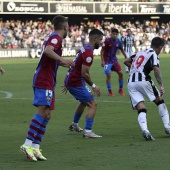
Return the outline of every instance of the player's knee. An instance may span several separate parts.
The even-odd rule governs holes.
[[[147,109],[145,108],[138,110],[138,115],[142,112],[147,113]]]

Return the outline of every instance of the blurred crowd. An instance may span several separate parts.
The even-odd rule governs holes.
[[[170,46],[170,22],[164,23],[159,24],[157,20],[144,20],[142,23],[138,20],[133,22],[129,21],[123,21],[118,24],[111,21],[99,21],[97,20],[93,22],[89,20],[76,25],[70,25],[69,33],[63,42],[63,47],[69,47],[67,48],[76,47],[82,47],[83,45],[88,43],[88,34],[91,29],[96,28],[101,30],[105,34],[104,39],[110,35],[111,28],[117,28],[119,31],[119,36],[120,40],[126,33],[126,29],[129,28],[131,29],[136,38],[137,46],[145,45],[150,45],[151,40],[155,36],[159,36],[165,39],[168,46]],[[0,48],[3,49],[31,48],[41,48],[43,42],[46,36],[50,34],[53,30],[52,24],[49,20],[45,22],[41,21],[36,21],[30,20],[25,22],[18,20],[17,21],[13,20],[9,20],[5,21],[0,21]]]

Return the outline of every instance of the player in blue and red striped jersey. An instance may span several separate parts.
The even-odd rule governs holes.
[[[123,49],[122,41],[117,38],[118,34],[118,30],[116,29],[112,29],[111,32],[111,37],[107,38],[104,43],[102,47],[101,54],[101,66],[104,67],[104,72],[106,75],[106,84],[108,91],[108,95],[111,96],[115,96],[113,92],[112,93],[111,82],[111,71],[115,71],[118,75],[119,81],[119,89],[118,91],[120,95],[124,96],[125,94],[123,91],[123,83],[124,85],[123,74],[122,69],[118,61],[118,59],[116,56],[117,51],[119,48],[126,59],[126,55]]]
[[[98,49],[101,44],[103,36],[103,34],[100,30],[96,29],[93,29],[89,34],[89,44],[86,45],[80,49],[74,61],[75,63],[75,67],[69,69],[66,76],[65,81],[65,85],[66,87],[69,91],[76,99],[80,101],[75,111],[73,121],[68,130],[80,132],[84,130],[78,126],[78,123],[87,105],[86,122],[85,126],[84,135],[82,135],[86,138],[98,138],[102,137],[92,132],[92,126],[94,121],[95,113],[97,108],[97,104],[91,91],[86,85],[86,83],[90,86],[91,86],[94,93],[98,96],[100,96],[100,91],[99,87],[97,87],[91,79],[89,71],[91,66],[93,62],[93,51],[94,49]]]
[[[56,77],[58,66],[61,65],[65,67],[69,67],[74,66],[74,61],[66,60],[61,57],[62,53],[62,39],[66,37],[69,27],[67,19],[63,16],[56,16],[53,20],[54,30],[45,40],[42,47],[41,56],[33,78],[33,84],[34,96],[33,105],[39,109],[31,121],[29,129],[26,138],[25,143],[19,149],[26,154],[28,158],[34,161],[41,160],[47,160],[42,154],[40,150],[40,144],[43,137],[45,133],[47,125],[51,116],[51,110],[54,110],[55,95]]]

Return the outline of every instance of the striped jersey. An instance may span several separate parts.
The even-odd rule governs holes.
[[[62,38],[55,32],[54,32],[48,36],[45,40],[42,47],[41,56],[37,67],[33,78],[33,85],[31,86],[38,88],[52,90],[54,90],[56,83],[56,77],[57,71],[59,64],[59,62],[55,60],[50,58],[44,53],[45,47],[49,45],[54,47],[54,52],[60,56],[62,55]]]
[[[80,49],[76,56],[75,61],[74,59],[75,65],[75,66],[69,69],[66,76],[65,80],[65,84],[66,86],[75,87],[79,87],[85,85],[85,81],[84,78],[83,78],[81,73],[82,69],[82,65],[84,65],[90,67],[92,65],[93,61],[93,49],[90,44],[88,44],[86,45]]]
[[[121,40],[117,38],[115,39],[117,40],[113,40],[110,36],[110,38],[107,38],[104,42],[103,46],[102,47],[103,52],[104,52],[103,56],[105,64],[112,64],[117,62],[118,60],[116,56],[116,53],[118,49],[123,50],[123,46]]]
[[[132,63],[130,70],[128,82],[146,81],[150,81],[151,80],[151,76],[149,74],[153,69],[154,65],[155,66],[159,67],[159,58],[155,51],[151,48],[143,50],[132,56],[131,55]]]
[[[131,36],[127,35],[123,37],[122,36],[122,40],[124,45],[124,49],[126,53],[134,52],[133,51],[133,49],[132,48],[135,41],[135,36],[133,35],[129,35]]]

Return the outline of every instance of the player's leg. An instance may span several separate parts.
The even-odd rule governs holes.
[[[147,113],[147,109],[146,109],[143,101],[142,101],[138,103],[136,107],[136,108],[138,112],[138,122],[140,127],[142,131],[142,134],[146,141],[155,140],[152,136],[148,129],[147,123],[147,119],[146,117]]]
[[[169,114],[165,103],[163,99],[160,95],[160,93],[157,87],[155,86],[153,81],[149,81],[151,82],[147,82],[145,90],[145,93],[146,91],[145,96],[146,96],[150,99],[149,100],[154,102],[158,107],[158,111],[163,123],[165,129],[165,133],[168,134],[170,134],[170,129],[169,118]]]
[[[128,73],[129,73],[129,69],[125,64],[125,72]],[[128,52],[127,52],[125,52],[128,59],[130,56]]]
[[[107,64],[105,65],[104,66],[104,72],[106,75],[106,86],[108,90],[108,95],[111,96],[115,96],[113,92],[112,93],[111,80],[111,69],[113,65],[114,64]]]
[[[125,92],[124,94],[123,89],[124,82],[122,69],[119,63],[117,62],[112,66],[111,70],[116,72],[118,75],[119,89],[118,91],[121,96],[125,96]]]
[[[129,69],[125,64],[125,72],[128,73],[129,73]],[[130,53],[126,52],[125,51],[127,58],[129,58],[129,54]]]
[[[163,99],[161,98],[163,97],[157,97],[154,101],[154,102],[158,107],[158,111],[163,123],[165,129],[165,133],[168,134],[170,134],[170,126],[169,117],[169,113],[165,103]]]
[[[54,93],[50,90],[40,89],[35,88],[34,91],[34,98],[33,105],[37,106],[38,107],[38,111],[33,118],[30,123],[25,142],[21,147],[20,149],[25,153],[29,159],[36,161],[37,159],[46,160],[46,158],[41,154],[40,149],[40,143],[45,133],[46,127],[50,118],[51,114],[51,110],[54,109],[54,103],[55,97]],[[34,154],[34,150],[35,148],[38,152],[38,154]]]
[[[103,136],[101,136],[96,134],[92,131],[92,127],[94,122],[94,119],[97,107],[97,102],[94,100],[92,100],[86,103],[86,104],[88,108],[87,109],[86,118],[85,127],[84,136],[83,134],[84,138],[99,138]]]
[[[132,83],[128,83],[128,90],[130,97],[132,105],[133,108],[137,109],[138,113],[138,122],[140,127],[142,131],[142,134],[146,141],[147,140],[154,140],[154,139],[150,133],[148,129],[147,122],[147,112],[146,108],[144,104],[144,98],[142,93],[141,93],[142,91],[140,87],[141,86],[142,86],[141,82],[130,82]],[[140,92],[139,90],[140,88]]]
[[[74,114],[73,120],[71,125],[69,126],[69,130],[72,131],[80,132],[84,130],[83,129],[79,127],[78,123],[83,113],[86,106],[87,105],[83,103],[79,103]]]

